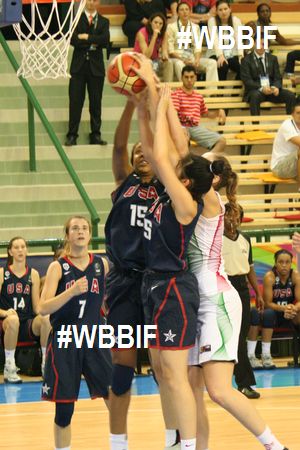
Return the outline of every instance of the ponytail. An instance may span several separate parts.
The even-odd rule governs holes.
[[[221,156],[216,156],[217,159],[213,163],[223,161],[223,170],[220,175],[220,179],[219,183],[215,186],[215,190],[218,191],[222,188],[225,188],[225,191],[228,202],[228,210],[226,210],[226,215],[227,213],[233,225],[238,226],[240,222],[240,217],[241,213],[240,211],[240,207],[237,202],[237,197],[238,177],[237,173],[233,171],[231,166],[229,162],[225,157]]]

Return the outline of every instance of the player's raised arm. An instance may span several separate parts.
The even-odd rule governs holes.
[[[128,100],[126,104],[117,127],[115,132],[112,159],[112,168],[116,184],[119,186],[133,170],[133,169],[129,161],[128,146],[128,142],[131,123],[135,108],[134,103]]]

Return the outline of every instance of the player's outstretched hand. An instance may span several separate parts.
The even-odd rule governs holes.
[[[76,296],[87,292],[88,290],[88,281],[86,277],[81,277],[83,278],[78,279],[72,287],[74,296]]]
[[[139,67],[136,67],[132,66],[132,70],[142,79],[144,80],[147,85],[152,84],[150,83],[155,83],[155,79],[153,70],[151,60],[144,55],[139,53],[135,53],[131,56],[139,63]]]
[[[170,99],[171,94],[171,90],[169,85],[167,84],[162,84],[161,86],[160,93],[160,97],[158,105],[158,108],[166,111],[168,107]]]

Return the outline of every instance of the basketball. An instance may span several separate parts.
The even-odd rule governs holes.
[[[107,69],[107,77],[110,84],[113,89],[120,93],[124,95],[136,94],[142,91],[146,86],[145,82],[136,74],[132,67],[139,67],[139,63],[134,59],[131,52],[126,52],[118,55],[112,60]]]

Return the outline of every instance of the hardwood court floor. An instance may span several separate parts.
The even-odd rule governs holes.
[[[53,427],[54,405],[47,402],[36,402],[32,403],[0,404],[0,449],[11,450],[50,450],[54,449],[52,431]],[[261,389],[262,399],[251,401],[281,440],[291,450],[300,450],[300,386],[283,388]],[[130,450],[163,450],[163,423],[158,395],[146,395],[144,396],[133,396],[131,404],[129,420]],[[102,400],[81,400],[77,402],[73,423],[72,450],[108,450],[108,415]],[[207,403],[211,428],[210,450],[258,450],[262,448],[258,442],[238,423],[230,415],[214,404],[207,397]]]

